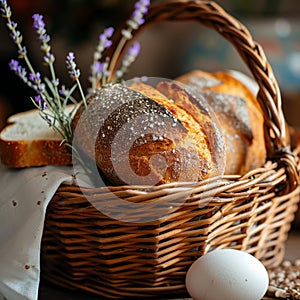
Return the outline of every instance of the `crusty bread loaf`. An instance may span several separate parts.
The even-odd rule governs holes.
[[[224,170],[222,163],[224,158],[225,174],[242,174],[252,169],[262,166],[266,159],[266,152],[263,123],[263,115],[257,100],[250,90],[239,81],[228,73],[217,73],[213,74],[200,71],[195,71],[178,78],[172,82],[160,82],[154,87],[141,83],[132,83],[130,88],[119,85],[102,89],[92,96],[89,102],[93,102],[93,107],[82,121],[79,132],[80,138],[79,146],[91,159],[95,159],[98,166],[111,183],[116,184],[132,183],[137,184],[147,184],[147,175],[153,171],[156,184],[184,180],[195,181],[220,173]],[[154,113],[172,115],[180,126],[174,128],[165,126],[166,132],[172,136],[171,141],[162,134],[160,142],[154,140],[153,136],[145,134],[146,138],[140,139],[127,145],[128,151],[118,149],[118,158],[112,148],[113,143],[123,144],[129,137],[131,133],[127,131],[115,142],[117,133],[129,122],[140,114],[149,114]],[[158,154],[165,160],[168,168],[160,167],[151,162],[151,157]],[[202,103],[208,103],[215,114],[214,120]],[[112,106],[112,102],[116,104],[116,109],[108,115],[104,108]],[[75,127],[82,114],[83,106],[78,112],[74,120]],[[92,130],[96,131],[93,136],[87,133]],[[220,125],[223,140],[217,125]],[[144,124],[140,124],[141,134]],[[187,89],[182,87],[182,82]],[[155,127],[158,132],[160,127]],[[187,159],[187,164],[182,163]],[[224,139],[226,148],[224,149]],[[192,141],[193,147],[190,147]],[[191,156],[192,160],[187,158]]]
[[[172,85],[180,95],[181,101],[176,102],[170,99],[151,86],[140,83],[135,83],[130,88],[118,84],[102,88],[88,99],[88,110],[84,112],[83,106],[78,110],[74,118],[75,136],[78,143],[74,147],[78,147],[92,159],[96,161],[97,165],[111,184],[159,184],[177,181],[196,181],[201,180],[209,176],[218,174],[222,165],[216,159],[221,156],[224,143],[221,136],[217,131],[210,117],[205,110],[199,110],[194,99],[192,106],[191,98],[186,91],[174,83]],[[207,131],[211,135],[208,139]],[[165,86],[171,84],[166,82]]]
[[[0,132],[0,159],[2,164],[10,167],[19,168],[46,165],[66,165],[71,164],[72,160],[70,149],[64,144],[62,144],[62,138],[41,118],[37,109],[35,109],[28,111],[19,113],[9,117],[7,121],[8,125]]]
[[[176,80],[183,83],[201,93],[212,108],[221,126],[225,140],[226,146],[226,174],[242,174],[263,165],[266,159],[266,151],[263,125],[264,121],[263,114],[256,98],[249,89],[233,76],[226,72],[208,73],[201,71],[194,71],[177,78]]]

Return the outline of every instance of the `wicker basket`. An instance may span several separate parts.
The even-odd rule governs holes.
[[[46,280],[69,289],[83,290],[109,298],[171,297],[186,293],[185,286],[185,277],[187,269],[197,258],[214,249],[229,248],[244,250],[254,255],[268,267],[277,265],[283,260],[285,241],[298,204],[298,155],[296,150],[292,152],[287,141],[285,120],[282,112],[279,88],[261,47],[254,41],[245,27],[214,3],[206,1],[173,0],[152,5],[142,28],[166,21],[196,21],[216,30],[234,46],[252,73],[260,88],[258,98],[264,114],[268,160],[265,165],[248,173],[209,179],[196,184],[182,183],[170,184],[152,187],[123,186],[85,190],[84,194],[90,194],[95,201],[110,201],[113,207],[112,191],[118,197],[128,201],[139,202],[152,202],[154,207],[162,197],[167,196],[170,206],[182,200],[182,195],[189,195],[177,210],[172,211],[161,219],[144,223],[127,223],[118,221],[117,211],[115,220],[99,212],[82,193],[82,189],[77,186],[62,186],[58,189],[49,206],[47,212],[41,250],[42,275]],[[136,210],[136,220],[142,219],[146,213],[142,210]]]

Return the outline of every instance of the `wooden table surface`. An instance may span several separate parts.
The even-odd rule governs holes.
[[[99,300],[103,299],[96,296],[84,293],[76,292],[77,293],[67,291],[55,286],[49,284],[41,281],[40,288],[39,300]],[[289,234],[288,240],[286,244],[286,253],[285,258],[288,260],[294,261],[295,259],[300,258],[300,231],[294,231]],[[179,300],[191,300],[186,298],[176,299]],[[264,298],[264,300],[271,299],[269,298]]]

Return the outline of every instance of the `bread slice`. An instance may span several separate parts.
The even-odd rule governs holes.
[[[46,165],[67,165],[71,164],[72,160],[70,148],[62,142],[62,137],[42,119],[37,109],[19,113],[9,117],[7,121],[8,125],[0,132],[0,159],[2,164],[10,167],[17,168],[32,167]]]

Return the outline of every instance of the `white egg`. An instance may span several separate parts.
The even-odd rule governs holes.
[[[269,280],[267,270],[261,262],[253,256],[245,252],[231,249],[214,250],[206,254],[201,257],[194,262],[189,269],[186,276],[186,287],[191,297],[195,300],[259,300],[264,296],[268,288]]]

